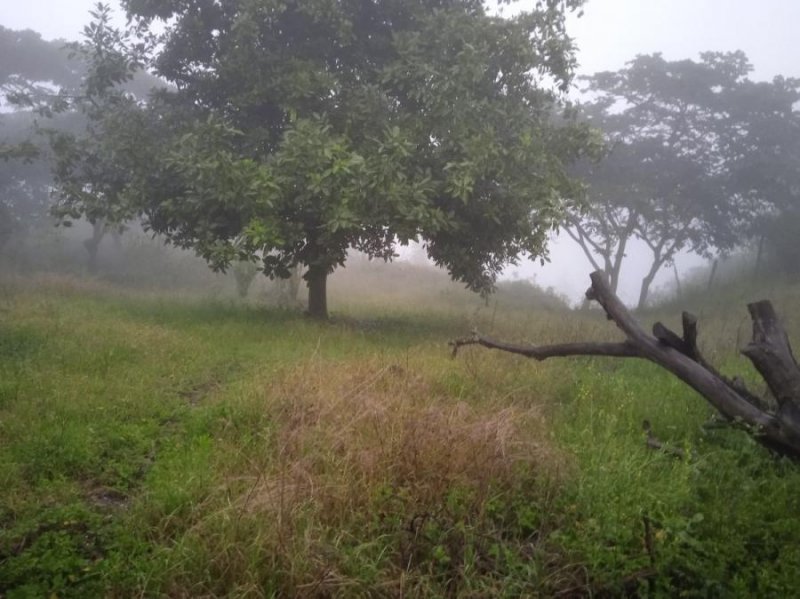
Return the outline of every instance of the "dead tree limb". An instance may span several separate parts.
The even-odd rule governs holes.
[[[686,452],[682,449],[667,445],[657,438],[653,432],[649,421],[644,419],[643,426],[646,436],[646,446],[651,449],[662,452],[673,457],[681,459],[686,459]]]
[[[453,348],[453,355],[456,355],[458,348],[468,345],[479,345],[492,349],[497,349],[542,361],[551,357],[584,356],[588,355],[618,357],[644,357],[633,344],[625,342],[594,343],[594,342],[581,343],[559,344],[539,347],[513,344],[494,340],[474,332],[471,337],[454,340],[450,344]]]
[[[553,357],[578,356],[601,356],[646,359],[663,367],[698,392],[726,419],[743,424],[765,446],[800,459],[800,370],[795,359],[787,336],[770,302],[763,301],[748,305],[753,325],[753,341],[741,352],[750,359],[767,384],[774,398],[774,402],[751,393],[739,378],[729,379],[722,375],[702,356],[697,344],[697,318],[684,312],[682,336],[658,322],[653,328],[653,335],[648,334],[636,321],[610,288],[602,271],[596,271],[591,276],[592,285],[586,293],[588,299],[597,301],[626,336],[626,341],[614,343],[577,343],[542,346],[517,345],[491,339],[474,332],[472,336],[451,342],[454,354],[464,345],[478,345],[541,360]]]

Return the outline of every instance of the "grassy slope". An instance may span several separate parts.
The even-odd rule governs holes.
[[[113,290],[63,280],[4,289],[0,323],[0,597],[71,596],[321,596],[334,595],[485,596],[618,595],[627,590],[666,596],[790,596],[800,581],[800,472],[796,465],[773,459],[738,431],[703,432],[700,425],[711,412],[692,392],[646,363],[587,360],[538,364],[476,348],[451,361],[444,342],[477,321],[482,329],[506,337],[553,341],[613,335],[599,318],[549,311],[438,310],[432,317],[430,300],[405,302],[389,313],[350,306],[348,315],[332,325],[317,325],[292,314],[230,304],[122,295]],[[696,459],[683,463],[644,448],[640,421],[649,418],[661,438],[695,451]],[[743,366],[726,348],[735,328],[711,321],[710,353],[728,366]]]

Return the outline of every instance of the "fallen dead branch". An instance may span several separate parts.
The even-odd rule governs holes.
[[[451,341],[454,356],[462,346],[479,345],[539,360],[555,357],[582,356],[599,356],[646,359],[664,368],[701,394],[727,420],[742,425],[762,444],[783,454],[800,459],[800,370],[793,354],[787,335],[770,302],[765,300],[748,305],[753,327],[752,341],[741,351],[753,364],[767,384],[770,397],[761,397],[750,391],[738,377],[730,379],[719,373],[702,355],[697,344],[697,318],[689,313],[683,313],[681,336],[659,323],[654,324],[652,336],[642,328],[610,288],[601,270],[591,274],[592,284],[586,294],[587,298],[598,302],[612,321],[622,330],[626,337],[626,341],[602,343],[592,342],[534,346],[512,344],[482,336],[476,331],[469,337]]]

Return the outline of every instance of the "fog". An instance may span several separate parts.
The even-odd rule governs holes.
[[[770,80],[775,76],[800,77],[800,64],[796,59],[796,24],[800,22],[800,3],[793,0],[770,0],[762,3],[739,0],[598,0],[588,2],[581,18],[570,18],[569,31],[578,44],[579,74],[585,75],[608,70],[617,70],[636,55],[660,52],[669,60],[696,59],[700,52],[744,50],[754,67],[751,77],[755,80]],[[543,286],[553,286],[575,300],[581,297],[587,286],[588,274],[591,269],[581,251],[572,241],[561,234],[551,245],[551,262],[544,266],[528,263],[521,267],[508,269],[510,275],[533,276]],[[648,267],[648,250],[642,243],[635,243],[629,250],[629,260],[622,275],[620,295],[627,302],[634,301],[642,275]],[[698,256],[682,253],[676,261],[679,273],[684,274],[706,262]],[[655,281],[656,286],[671,284],[674,279],[673,269],[663,269]]]
[[[587,3],[581,17],[573,16],[569,18],[569,32],[578,45],[579,76],[603,71],[620,69],[636,55],[661,52],[667,60],[697,59],[701,52],[743,50],[755,68],[750,76],[753,80],[768,81],[777,75],[800,77],[800,68],[795,53],[797,26],[800,21],[800,3],[795,0],[771,0],[764,2],[737,0],[592,0]],[[77,39],[88,20],[88,12],[94,4],[94,0],[29,0],[24,3],[3,0],[0,4],[0,25],[13,29],[31,29],[40,33],[46,39]],[[503,278],[532,280],[542,287],[551,287],[574,303],[579,301],[588,283],[588,274],[592,269],[579,247],[565,235],[553,233],[549,249],[549,259],[544,265],[527,259],[505,270]],[[649,265],[649,251],[642,242],[634,240],[628,245],[627,258],[620,279],[619,295],[627,302],[633,302],[638,292],[639,281]],[[696,255],[683,252],[676,256],[675,265],[679,276],[684,277],[707,261]],[[675,269],[666,265],[655,278],[653,288],[669,287],[675,280]],[[416,251],[400,248],[400,259],[407,259]],[[577,79],[573,93],[577,95],[581,82]],[[117,12],[118,23],[124,21]]]

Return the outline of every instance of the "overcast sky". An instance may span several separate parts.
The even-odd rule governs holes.
[[[588,0],[582,18],[571,17],[569,31],[579,46],[580,73],[589,74],[602,70],[617,70],[637,54],[662,52],[667,59],[697,58],[699,53],[706,50],[723,51],[744,50],[755,68],[752,79],[766,80],[778,75],[800,77],[800,54],[797,41],[800,24],[800,0]],[[0,0],[0,24],[13,29],[29,28],[38,31],[47,39],[59,38],[76,39],[89,19],[88,14],[95,0]],[[555,286],[575,298],[587,287],[589,267],[579,250],[568,240],[560,240],[553,245],[553,263],[543,267],[528,265],[516,271],[523,276],[535,275],[540,284]],[[645,268],[646,256],[639,260],[633,260],[622,279],[622,296],[631,302],[638,295],[637,272]],[[683,256],[677,265],[684,273],[699,260]],[[663,272],[657,282],[671,280],[672,272]],[[645,249],[636,247],[634,253]]]
[[[800,76],[800,63],[796,40],[800,21],[800,0],[588,0],[583,17],[570,19],[570,32],[580,47],[579,59],[583,73],[617,69],[636,54],[661,51],[669,59],[695,57],[703,50],[744,50],[756,67],[754,79],[768,79],[777,74]],[[95,0],[0,0],[0,24],[15,29],[32,28],[48,39],[59,38],[76,39],[89,19],[88,12],[95,5]]]

